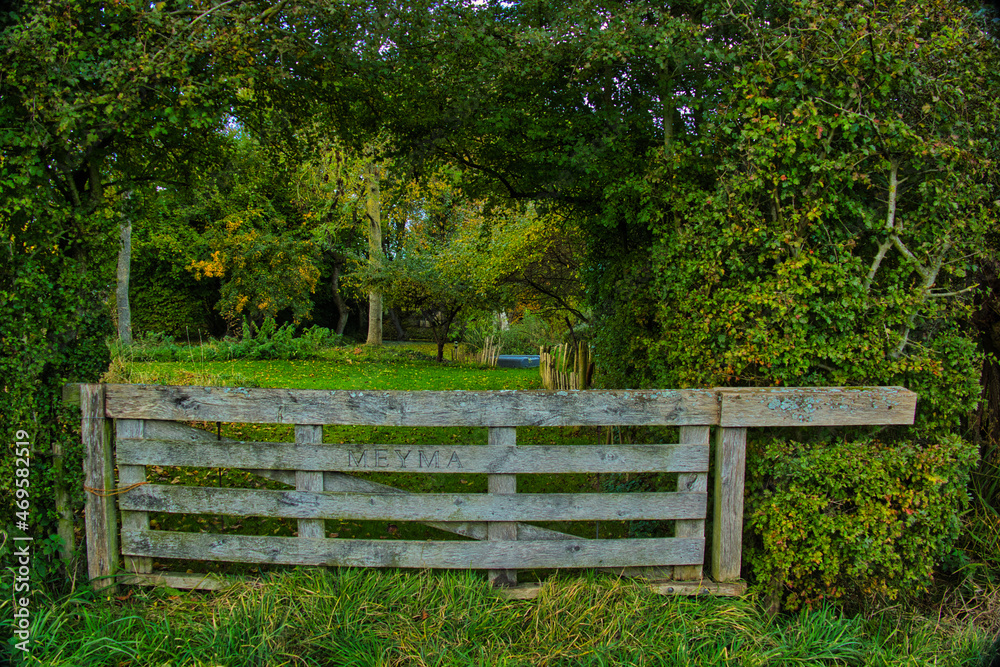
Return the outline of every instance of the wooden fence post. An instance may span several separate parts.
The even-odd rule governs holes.
[[[82,437],[85,455],[84,464],[86,495],[85,518],[87,539],[88,573],[91,580],[105,578],[94,583],[95,587],[107,594],[114,594],[116,588],[111,577],[118,568],[119,549],[116,499],[114,495],[113,459],[109,423],[105,417],[105,387],[96,383],[81,386]]]
[[[712,578],[718,583],[739,580],[741,565],[743,519],[743,504],[746,454],[746,428],[717,428],[715,442],[714,515],[712,565]]]
[[[323,472],[306,471],[296,470],[295,475],[295,482],[296,490],[322,493],[324,489],[324,477]],[[323,427],[319,425],[311,425],[295,424],[295,445],[306,444],[322,444]],[[298,519],[298,536],[305,538],[322,538],[326,536],[324,519]]]
[[[488,479],[488,492],[492,494],[511,494],[516,493],[516,474],[489,474]],[[517,522],[489,522],[487,528],[489,541],[502,541],[517,540]],[[516,428],[495,428],[489,428],[488,435],[488,445],[493,447],[512,446],[516,444]],[[488,576],[489,580],[494,587],[511,587],[517,585],[517,569],[508,570],[490,570]]]
[[[684,426],[679,429],[679,444],[702,445],[710,447],[710,426]],[[707,473],[678,473],[677,484],[677,492],[696,492],[707,493]],[[705,522],[703,518],[699,520],[680,520],[675,522],[675,536],[679,538],[705,538]],[[673,579],[680,581],[697,581],[702,579],[703,573],[703,564],[685,566],[675,566]]]

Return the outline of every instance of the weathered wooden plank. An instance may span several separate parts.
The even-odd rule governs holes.
[[[742,547],[744,488],[746,449],[746,428],[719,428],[716,433],[716,453],[715,463],[712,568],[712,578],[718,582],[734,581],[740,578]]]
[[[551,521],[689,519],[705,517],[707,497],[705,493],[642,492],[608,494],[594,493],[554,493],[518,494],[505,485],[501,491],[482,494],[421,493],[417,494],[359,494],[146,484],[120,495],[119,505],[122,511],[260,516],[308,520],[331,519],[406,521],[485,521],[489,522],[532,521]],[[516,539],[512,531],[506,539]]]
[[[165,586],[177,589],[188,589],[222,591],[232,587],[237,582],[214,574],[196,574],[173,572],[159,572],[155,573],[132,574],[119,577],[118,582],[122,584],[137,585]]]
[[[488,479],[488,491],[495,500],[506,502],[522,500],[516,496],[516,474],[489,474]],[[512,451],[516,451],[516,428],[490,428],[488,435],[488,449],[497,452],[497,457],[505,457]],[[517,523],[510,521],[493,521],[488,524],[488,540],[492,542],[517,540]],[[493,587],[509,587],[517,584],[517,569],[489,570],[488,578]],[[492,518],[521,519],[517,514],[499,513]],[[487,517],[476,516],[469,518],[482,519]]]
[[[742,582],[727,582],[717,583],[710,580],[688,582],[684,581],[672,581],[654,582],[639,585],[645,586],[655,593],[662,595],[686,595],[697,596],[704,595],[727,596],[740,596],[746,592],[746,584]],[[537,598],[548,584],[542,583],[533,583],[531,584],[522,584],[503,591],[502,595],[509,599],[529,600]]]
[[[233,562],[335,566],[457,569],[496,569],[622,567],[628,565],[689,564],[701,562],[704,549],[704,540],[675,538],[540,541],[536,542],[508,541],[411,541],[249,536],[156,531],[122,533],[122,552],[129,555]]]
[[[146,483],[146,471],[144,465],[118,465],[118,487],[123,488]],[[144,422],[140,420],[116,420],[116,439],[141,439],[144,434]],[[122,530],[133,531],[149,530],[148,512],[121,511],[121,522]],[[134,573],[148,573],[152,571],[152,561],[148,558],[141,558],[125,557],[125,570]]]
[[[186,466],[197,467],[227,467],[249,469],[279,469],[313,471],[514,474],[533,473],[686,472],[707,472],[709,457],[708,448],[697,445],[662,444],[658,445],[539,445],[524,446],[438,445],[350,445],[223,441],[194,443],[176,440],[125,439],[118,442],[118,462],[130,465]]]
[[[704,426],[688,426],[680,428],[679,439],[682,444],[702,446],[707,454],[710,448],[710,427]],[[678,473],[677,488],[678,492],[689,493],[707,493],[707,472],[702,473]],[[705,538],[705,522],[704,518],[690,520],[680,520],[675,523],[675,537],[696,537]],[[686,581],[696,581],[702,578],[702,565],[676,567],[674,571],[674,577],[679,580]]]
[[[776,388],[718,389],[721,405],[720,425],[726,427],[831,426],[913,424],[917,395],[903,387],[823,387],[819,388]]]
[[[709,580],[701,581],[676,581],[657,583],[650,586],[654,592],[664,595],[706,595],[729,596],[740,596],[745,594],[747,587],[746,583],[741,581],[725,582],[714,582]]]
[[[481,426],[485,427],[591,425],[701,425],[718,423],[719,405],[713,390],[583,391],[341,391],[146,385],[107,385],[107,412],[112,417],[184,421],[211,421],[261,423],[350,424],[388,426]]]
[[[85,510],[85,521],[87,537],[88,574],[96,589],[112,595],[116,589],[110,576],[118,570],[118,534],[117,511],[113,492],[115,488],[112,449],[109,425],[105,418],[105,394],[103,385],[82,385],[80,389],[81,425],[84,454],[85,486],[87,490]]]
[[[297,491],[304,492],[322,492],[324,483],[322,472],[295,470],[295,486]],[[297,424],[295,428],[295,446],[322,444],[322,425],[307,425]],[[323,519],[300,519],[298,523],[298,537],[321,538],[326,537],[325,528],[325,523]]]
[[[411,494],[405,490],[337,472],[324,472],[324,491],[346,493]],[[181,440],[192,443],[213,443],[217,441],[215,435],[203,430],[175,422],[165,421],[145,421],[146,437],[164,440]],[[487,540],[487,524],[483,522],[422,522],[430,527],[479,540]],[[518,538],[522,540],[544,540],[581,539],[575,536],[527,524],[518,524]],[[251,473],[292,486],[295,485],[295,472],[287,470],[247,469]],[[223,437],[222,442],[236,442]]]

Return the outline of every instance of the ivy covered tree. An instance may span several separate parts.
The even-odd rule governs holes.
[[[741,17],[741,56],[725,74],[727,95],[706,115],[704,131],[657,153],[647,178],[649,198],[661,212],[651,247],[649,292],[659,305],[649,314],[654,325],[641,343],[648,352],[647,380],[674,386],[726,384],[901,384],[921,394],[921,426],[952,431],[970,410],[978,397],[976,343],[965,327],[973,286],[970,280],[986,230],[997,223],[997,109],[994,99],[1000,80],[995,73],[997,48],[967,10],[953,3],[882,4],[877,11],[860,3],[833,11],[819,3],[792,3],[777,17]]]

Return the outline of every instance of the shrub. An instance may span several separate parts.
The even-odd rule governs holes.
[[[228,338],[218,341],[207,342],[199,346],[178,346],[172,336],[154,332],[148,333],[131,346],[123,346],[114,340],[109,343],[114,357],[125,357],[132,361],[227,361],[237,359],[253,360],[272,359],[304,359],[316,357],[325,348],[338,346],[343,343],[343,337],[326,328],[314,326],[304,330],[299,336],[295,336],[295,327],[290,322],[278,327],[273,319],[267,318],[255,334],[251,335],[248,327],[244,325],[243,336],[240,340]]]
[[[747,559],[757,581],[769,588],[773,603],[783,602],[790,609],[813,605],[823,599],[862,598],[882,594],[894,600],[902,591],[922,591],[931,580],[935,563],[951,555],[960,527],[960,516],[969,499],[966,489],[970,471],[978,457],[977,449],[955,436],[943,436],[931,443],[883,443],[876,439],[839,443],[806,444],[776,439],[760,445],[748,456]]]

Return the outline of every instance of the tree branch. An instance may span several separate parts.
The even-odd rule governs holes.
[[[921,305],[931,296],[930,289],[934,283],[944,261],[945,257],[952,247],[951,240],[946,240],[944,245],[935,259],[934,264],[930,270],[920,274],[924,277],[924,283],[921,289],[921,298],[914,306],[909,318],[901,339],[895,350],[889,355],[893,360],[897,359],[902,353],[909,342],[909,336],[914,324]]]

